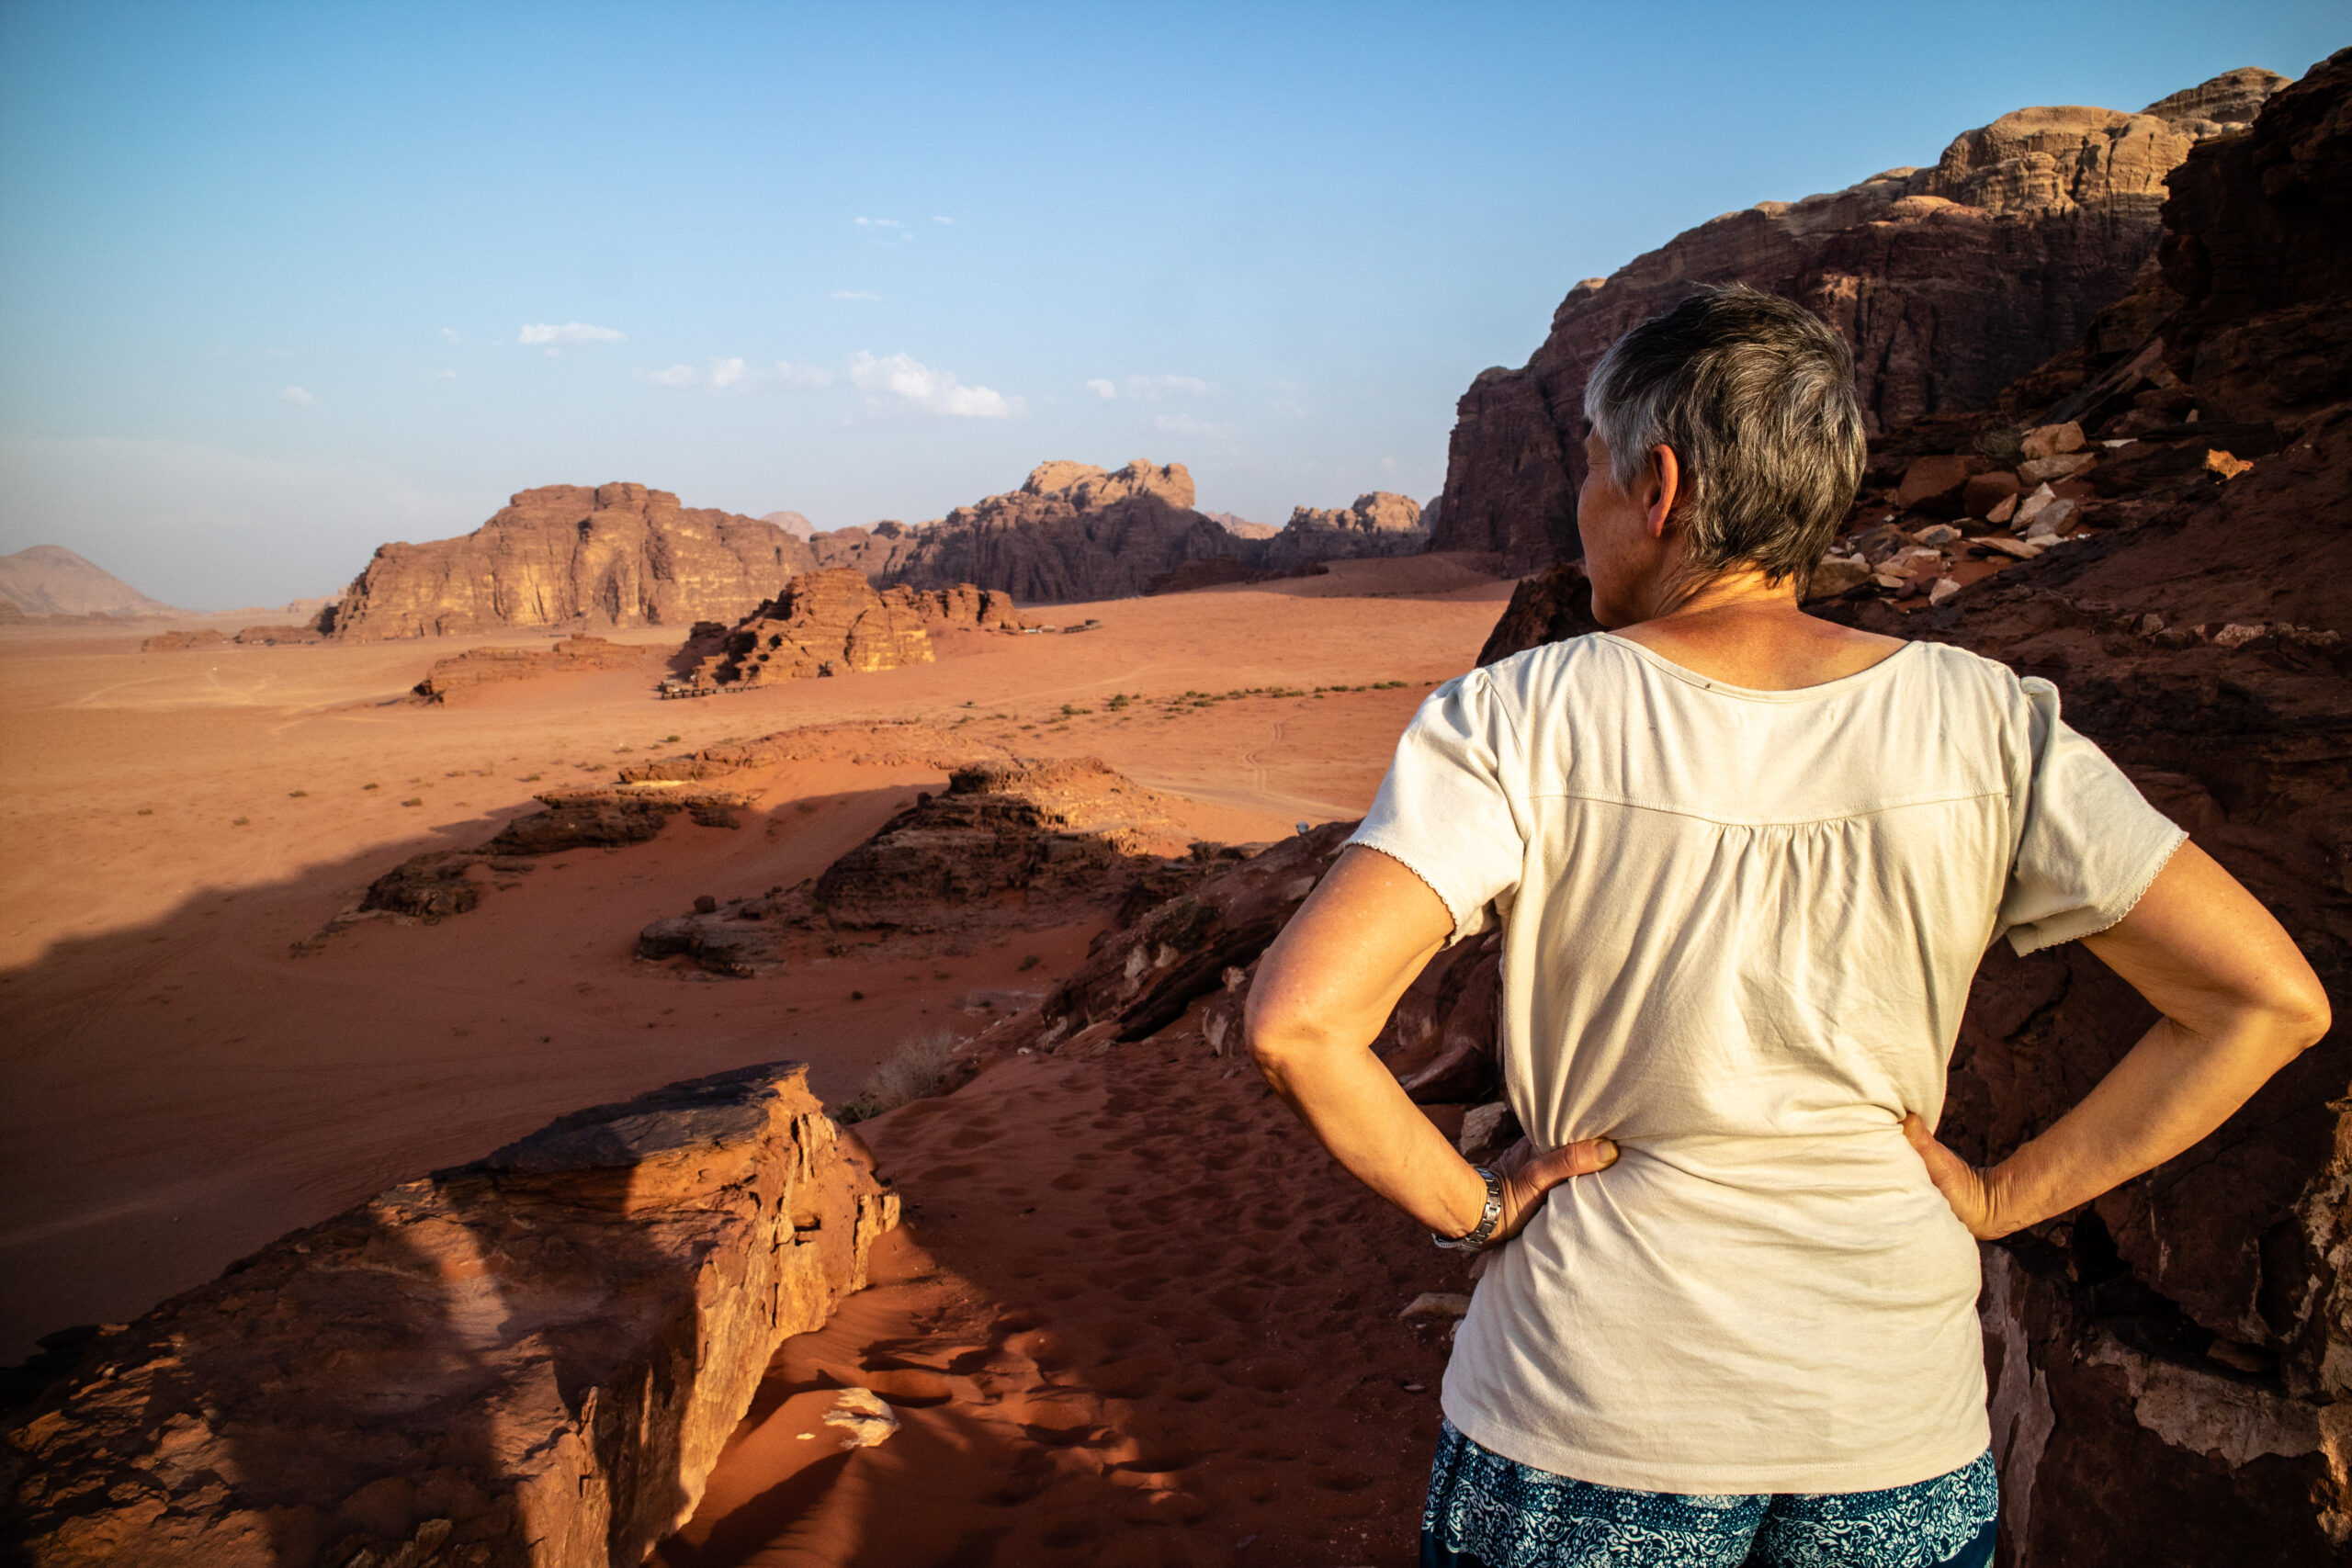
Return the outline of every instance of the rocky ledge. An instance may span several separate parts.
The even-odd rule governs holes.
[[[843,1295],[864,1286],[871,1244],[898,1222],[898,1201],[874,1180],[862,1147],[823,1115],[798,1064],[775,1063],[677,1084],[627,1102],[575,1112],[478,1162],[395,1188],[327,1223],[292,1234],[134,1324],[101,1329],[72,1374],[0,1431],[0,1529],[51,1568],[200,1563],[211,1568],[601,1567],[637,1562],[686,1518],[778,1344],[825,1323]]]

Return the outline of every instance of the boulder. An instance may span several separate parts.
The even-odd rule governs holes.
[[[1985,459],[1971,456],[1945,454],[1918,457],[1906,467],[1897,490],[1896,502],[1901,508],[1935,514],[1958,515],[1962,506],[1962,497],[1967,481],[1990,465]]]
[[[2020,441],[2020,456],[2028,460],[2047,458],[2078,451],[2085,446],[2085,435],[2079,422],[2069,421],[2065,423],[2038,427],[2025,433]]]
[[[1973,475],[1964,485],[1962,495],[1962,510],[1966,516],[1990,520],[1992,513],[2005,502],[2013,500],[2022,488],[2016,473],[1996,469]]]
[[[323,1224],[293,1233],[131,1324],[100,1330],[71,1373],[0,1428],[9,1538],[33,1561],[61,1568],[164,1563],[265,1568],[284,1564],[520,1564],[582,1568],[639,1562],[687,1517],[781,1341],[822,1325],[845,1296],[865,1285],[870,1247],[899,1217],[859,1146],[824,1116],[798,1064],[775,1063],[676,1084],[632,1100],[572,1113],[479,1161],[402,1184]]]

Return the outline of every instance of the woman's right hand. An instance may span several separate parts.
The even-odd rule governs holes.
[[[1568,1144],[1539,1155],[1530,1138],[1522,1137],[1491,1166],[1503,1181],[1502,1211],[1488,1246],[1500,1243],[1525,1227],[1553,1188],[1575,1177],[1594,1174],[1613,1165],[1620,1156],[1616,1144],[1604,1137]]]

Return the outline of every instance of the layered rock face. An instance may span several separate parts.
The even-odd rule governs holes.
[[[639,1562],[693,1512],[709,1471],[784,1338],[822,1325],[843,1295],[863,1286],[872,1242],[897,1223],[897,1206],[808,1093],[801,1066],[779,1063],[703,1078],[570,1116],[480,1162],[395,1188],[329,1222],[291,1235],[130,1325],[101,1332],[73,1375],[0,1435],[6,1450],[8,1536],[51,1568],[175,1563],[243,1568],[531,1564],[536,1568],[601,1568]]]
[[[473,535],[422,545],[387,544],[349,588],[334,617],[333,631],[340,639],[361,640],[492,632],[517,627],[686,626],[698,619],[737,620],[776,593],[794,575],[819,564],[808,543],[771,523],[706,509],[684,509],[675,495],[631,482],[595,487],[553,486],[523,491]]]
[[[1459,402],[1434,548],[1499,551],[1515,573],[1580,553],[1574,531],[1575,494],[1584,476],[1582,396],[1591,367],[1623,332],[1679,302],[1700,284],[1744,282],[1802,302],[1838,328],[1856,352],[1858,392],[1873,430],[1986,402],[2008,382],[2077,341],[2097,313],[2124,295],[2155,247],[2165,178],[2199,141],[2231,133],[2216,114],[2245,115],[2284,79],[2241,70],[2132,114],[2086,107],[2025,108],[1955,139],[1934,168],[1892,170],[1842,191],[1723,215],[1602,278],[1577,283],[1556,311],[1546,341],[1524,368],[1484,371]]]
[[[1193,509],[1193,483],[1182,464],[1158,466],[1139,459],[1114,472],[1066,460],[1040,464],[1019,490],[961,507],[915,534],[910,552],[887,574],[906,586],[938,589],[964,581],[1006,592],[1023,603],[1069,603],[1140,594],[1190,560],[1243,558],[1248,544]]]
[[[1874,574],[1822,601],[1821,614],[1893,635],[1955,642],[2060,686],[2067,716],[2277,914],[2327,987],[2338,1022],[2205,1141],[2082,1210],[1985,1248],[1984,1329],[2007,1562],[2025,1568],[2352,1562],[2352,1120],[2343,1097],[2352,1072],[2352,404],[2341,365],[2301,351],[2352,319],[2341,231],[2352,141],[2352,51],[2268,98],[2252,130],[2209,139],[2174,175],[2163,252],[2174,288],[2120,305],[1976,421],[1923,421],[1882,438],[1850,548]],[[1943,1136],[1973,1162],[1994,1162],[2048,1127],[2132,1044],[2154,1016],[2134,993],[2076,943],[2018,960],[1996,942],[1976,977],[1952,1062]],[[2065,463],[2041,507],[2071,514],[2037,547],[1983,514],[2023,512],[2022,479]],[[1961,586],[1951,558],[1984,549],[2010,564]],[[1574,607],[1581,574],[1566,566],[1529,583]],[[1537,639],[1547,625],[1530,592],[1515,636]],[[1921,595],[1921,575],[1953,586]]]
[[[1284,527],[1262,541],[1261,565],[1278,573],[1329,560],[1418,554],[1429,549],[1430,535],[1423,523],[1421,507],[1409,498],[1393,492],[1376,491],[1359,496],[1350,508],[1323,510],[1297,506]]]

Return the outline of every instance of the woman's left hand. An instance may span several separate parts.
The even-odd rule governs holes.
[[[1981,1240],[1998,1239],[2013,1228],[2001,1224],[1996,1217],[1987,1173],[1973,1166],[1934,1137],[1922,1118],[1916,1113],[1905,1115],[1901,1124],[1903,1133],[1925,1165],[1931,1181],[1972,1235]]]

